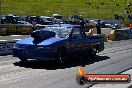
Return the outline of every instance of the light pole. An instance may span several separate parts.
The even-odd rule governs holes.
[[[0,23],[1,25],[1,20],[2,16],[1,12],[2,8],[1,10],[2,6],[2,0],[0,0]],[[1,26],[0,25],[0,27],[1,27]]]

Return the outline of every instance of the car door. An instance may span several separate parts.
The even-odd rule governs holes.
[[[72,55],[73,54],[77,54],[81,53],[83,45],[82,47],[82,41],[83,37],[80,29],[79,28],[75,28],[74,30],[73,28],[70,38],[69,45],[69,49]]]

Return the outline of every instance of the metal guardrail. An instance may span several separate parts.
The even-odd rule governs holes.
[[[132,38],[132,30],[128,29],[115,29],[117,30],[112,30],[109,35],[109,40],[115,41],[118,40],[131,39]],[[130,30],[131,32],[131,33],[129,32]]]
[[[32,25],[18,24],[1,24],[0,27],[1,28],[0,31],[0,35],[5,35],[18,34],[31,34],[32,30]]]

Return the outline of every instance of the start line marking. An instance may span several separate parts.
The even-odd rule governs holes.
[[[12,36],[23,36],[21,35],[9,35]]]

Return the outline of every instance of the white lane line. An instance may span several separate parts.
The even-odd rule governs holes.
[[[8,40],[0,40],[0,42],[6,42]]]
[[[22,39],[13,39],[11,40],[15,40],[18,41]]]
[[[9,35],[12,36],[23,36],[21,35]]]

